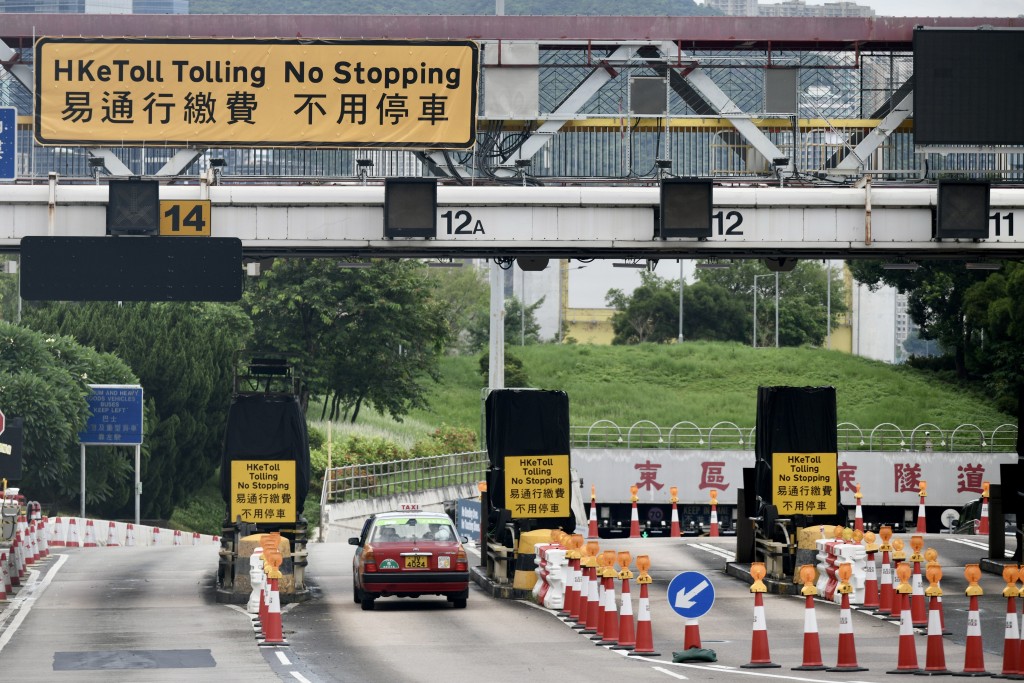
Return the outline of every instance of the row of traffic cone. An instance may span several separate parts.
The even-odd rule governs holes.
[[[641,555],[635,559],[639,573],[636,582],[640,587],[636,623],[633,619],[630,581],[634,576],[630,569],[631,557],[629,552],[600,551],[599,542],[592,540],[585,542],[581,534],[570,535],[557,530],[552,533],[552,541],[565,548],[568,564],[564,608],[559,615],[577,631],[592,638],[596,644],[629,651],[627,655],[650,657],[661,656],[654,650],[650,614],[648,587],[652,580],[648,572],[650,565],[649,556]],[[621,607],[616,609],[615,578],[621,579]],[[613,566],[618,563],[618,572]]]
[[[638,487],[634,484],[630,489],[631,497],[630,538],[641,538],[638,510]],[[678,487],[670,487],[671,505],[670,536],[674,538],[682,535],[678,513]],[[599,535],[596,511],[596,486],[592,485],[587,534],[587,539],[597,539]],[[710,493],[710,503],[711,507],[709,537],[719,537],[719,526],[717,512],[717,499],[718,491],[712,489]]]
[[[56,517],[52,526],[52,534],[47,533],[49,545],[57,547],[99,547],[93,519],[86,519],[84,526],[84,539],[80,539],[77,521],[74,517],[68,519],[66,530],[64,520],[60,517]],[[186,537],[190,538],[190,544],[194,546],[202,543],[202,534],[195,532],[184,532],[175,529],[172,533],[172,544],[176,546],[186,545]],[[105,547],[122,547],[121,539],[116,522],[109,521],[105,543]],[[129,522],[125,524],[124,547],[134,547],[137,542],[135,525]],[[150,527],[148,545],[160,545],[161,527]],[[50,527],[44,516],[43,527],[49,533]],[[215,544],[220,542],[219,536],[213,535],[212,539]]]
[[[250,579],[253,590],[246,610],[253,615],[253,627],[260,646],[288,646],[283,634],[279,581],[283,577],[279,569],[284,557],[280,551],[281,535],[277,532],[262,534],[260,547],[256,548],[250,558]]]

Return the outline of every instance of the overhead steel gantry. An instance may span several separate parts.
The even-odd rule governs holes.
[[[639,62],[670,78],[670,87],[697,110],[725,118],[765,161],[771,172],[758,186],[716,187],[713,235],[709,240],[655,238],[658,190],[648,187],[562,187],[497,186],[485,182],[474,169],[440,152],[422,151],[430,169],[445,182],[438,194],[437,235],[432,239],[383,239],[383,186],[351,183],[313,187],[290,184],[216,185],[211,178],[187,179],[193,185],[164,185],[161,199],[212,199],[214,236],[239,237],[248,258],[288,254],[327,254],[360,256],[451,257],[671,258],[1020,258],[1024,247],[1014,223],[1024,219],[1024,189],[993,189],[989,238],[981,241],[934,240],[932,233],[936,189],[882,186],[781,188],[795,163],[705,71],[694,52],[711,49],[773,52],[897,50],[910,52],[914,27],[1024,27],[1024,19],[905,18],[816,19],[711,17],[550,17],[163,15],[7,15],[0,27],[0,63],[30,91],[33,83],[30,65],[20,60],[36,35],[303,38],[475,39],[484,45],[483,75],[504,69],[539,74],[541,64],[523,58],[513,47],[585,50],[587,74],[551,110],[530,121],[523,140],[498,163],[514,175],[515,160],[531,160],[560,129],[573,120],[618,70]],[[105,234],[106,188],[69,184],[53,176],[48,184],[6,186],[0,201],[0,249],[13,252],[24,235],[84,236]],[[882,122],[831,168],[835,176],[858,175],[865,160],[912,112],[912,84],[905,82],[879,111]],[[176,180],[203,150],[178,149],[157,175]],[[134,175],[113,150],[91,149],[112,176]]]

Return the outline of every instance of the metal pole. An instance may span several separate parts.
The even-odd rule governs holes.
[[[504,388],[504,303],[503,277],[504,271],[492,258],[490,276],[490,338],[489,361],[489,381],[488,386],[492,389],[499,389]]]
[[[684,341],[683,325],[684,315],[684,293],[683,289],[684,285],[684,263],[682,259],[680,259],[680,274],[679,297],[679,315],[678,338],[678,342],[681,343]]]
[[[827,262],[826,274],[827,286],[827,310],[826,333],[826,348],[831,350],[831,285],[832,263],[830,259]]]
[[[86,485],[86,448],[85,444],[80,444],[80,517],[85,518]]]
[[[754,288],[753,295],[754,299],[753,312],[753,348],[757,348],[757,280],[758,276],[754,275]]]
[[[525,271],[522,271],[521,283],[522,287],[520,304],[521,312],[521,346],[525,346],[525,303],[526,299],[525,292]]]
[[[135,449],[135,526],[140,527],[140,501],[142,489],[140,472],[141,454],[141,444],[136,444]]]
[[[776,348],[779,348],[779,273],[777,270],[775,273],[775,344]]]

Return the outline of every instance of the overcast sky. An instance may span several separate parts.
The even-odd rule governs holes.
[[[879,16],[948,17],[1015,17],[1024,13],[1024,0],[986,0],[982,2],[967,0],[853,0],[859,4],[872,7]],[[807,4],[823,4],[825,0],[807,0]],[[774,4],[777,0],[760,0],[761,2]]]

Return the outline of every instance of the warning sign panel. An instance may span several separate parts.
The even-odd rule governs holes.
[[[780,515],[796,514],[817,515],[837,514],[837,490],[838,492],[837,453],[772,453],[772,470],[773,502],[776,506]]]
[[[269,461],[247,460],[233,460],[231,464],[231,494],[230,519],[251,523],[294,523],[296,519],[296,471],[295,462],[291,460],[273,460]]]
[[[570,514],[570,455],[551,455],[549,456],[506,456],[504,460],[505,486],[505,502],[513,518],[554,518],[565,517]]]
[[[35,133],[40,144],[192,145],[243,146],[362,146],[420,148],[469,148],[475,141],[479,46],[471,41],[287,41],[260,39],[141,39],[41,38],[35,50]]]

